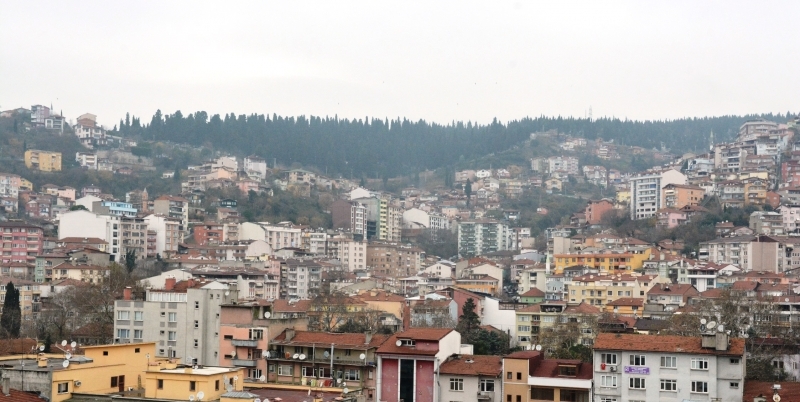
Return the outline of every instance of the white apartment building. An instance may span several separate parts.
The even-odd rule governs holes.
[[[576,176],[580,174],[578,158],[574,157],[554,156],[549,158],[548,159],[548,172],[552,174],[552,173],[557,172],[564,172],[570,175],[576,175]]]
[[[344,269],[350,272],[357,270],[365,270],[367,257],[367,243],[365,240],[359,241],[343,236],[336,236],[327,239],[327,256],[340,261]]]
[[[304,299],[310,299],[319,295],[322,283],[321,278],[322,266],[310,260],[304,260],[288,259],[281,264],[280,298],[285,299],[289,298]]]
[[[594,344],[594,400],[600,402],[625,402],[666,400],[685,401],[742,401],[743,395],[746,360],[744,339],[732,338],[715,330],[700,337],[599,333]]]
[[[497,251],[509,250],[508,237],[509,228],[505,223],[493,220],[481,220],[467,220],[460,223],[458,229],[458,255],[463,257],[480,255]]]
[[[183,236],[188,235],[188,223],[189,201],[184,198],[166,195],[162,195],[156,199],[153,204],[154,205],[153,212],[168,217],[178,219],[180,223],[180,229]]]
[[[663,208],[664,203],[662,191],[663,187],[669,184],[686,184],[687,177],[674,169],[670,169],[659,173],[646,174],[629,178],[630,188],[630,215],[632,220],[645,219],[654,217],[659,209]]]
[[[157,357],[179,357],[182,361],[202,365],[211,365],[218,364],[221,351],[219,349],[220,305],[235,303],[239,297],[237,288],[213,281],[203,281],[194,279],[178,282],[173,278],[167,278],[164,289],[150,289],[146,291],[145,300],[133,300],[127,292],[125,299],[115,301],[114,311],[115,319],[114,331],[115,343],[155,342]]]
[[[290,222],[281,222],[277,224],[271,224],[268,222],[247,222],[239,224],[239,240],[262,240],[268,243],[273,251],[276,251],[283,248],[298,248],[303,245],[301,229],[295,226]]]
[[[98,161],[96,153],[82,152],[76,152],[76,161],[81,167],[85,167],[92,170],[97,170],[97,163]]]
[[[785,233],[797,233],[800,228],[800,205],[792,205],[788,204],[786,205],[782,205],[779,207],[779,211],[782,217],[782,221],[783,227]]]
[[[265,180],[267,173],[267,165],[266,161],[262,158],[256,155],[252,155],[244,158],[244,169],[247,174],[252,178],[256,178],[259,180]]]
[[[408,228],[419,228],[437,230],[449,229],[449,221],[447,217],[441,214],[434,212],[427,212],[416,208],[412,208],[405,211],[402,216],[403,222],[403,227]]]
[[[105,240],[108,244],[107,252],[111,254],[114,261],[118,262],[123,261],[125,253],[122,243],[123,238],[121,224],[122,217],[109,215],[100,215],[84,210],[76,210],[62,214],[59,219],[58,232],[58,238],[62,239],[70,237],[83,238],[97,238]]]
[[[700,243],[698,256],[700,261],[708,261],[718,264],[735,264],[745,272],[754,271],[781,272],[797,263],[793,264],[797,259],[792,259],[792,255],[786,256],[785,245],[777,238],[761,235],[757,236],[740,236],[720,238]]]
[[[145,217],[144,220],[147,224],[148,230],[154,233],[156,237],[156,248],[155,252],[162,257],[167,257],[178,253],[178,246],[183,240],[180,222],[177,218],[171,218],[158,214],[152,214]]]

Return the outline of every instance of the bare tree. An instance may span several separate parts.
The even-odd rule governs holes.
[[[333,293],[328,295],[319,296],[312,300],[308,313],[309,321],[309,328],[317,331],[332,332],[347,321],[351,316],[351,311],[348,310],[348,304],[352,299],[341,293]]]

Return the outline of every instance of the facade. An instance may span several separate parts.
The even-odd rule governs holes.
[[[342,236],[328,238],[326,242],[326,252],[329,257],[339,260],[343,268],[350,272],[357,270],[366,270],[368,258],[367,255],[367,241],[359,241]]]
[[[37,319],[41,311],[41,293],[40,284],[29,280],[13,278],[4,274],[0,278],[0,309],[2,309],[5,298],[8,283],[13,283],[14,287],[19,293],[21,314],[21,318],[23,322]]]
[[[594,348],[594,393],[596,399],[608,402],[670,400],[701,400],[742,401],[746,361],[744,339],[730,338],[725,333],[708,333],[698,337],[619,334],[604,333],[598,335]]]
[[[244,158],[243,165],[245,171],[250,177],[255,178],[259,180],[264,180],[267,175],[267,165],[266,161],[262,158],[258,156],[254,155],[249,156]]]
[[[148,289],[144,300],[131,300],[130,293],[122,300],[115,301],[114,309],[115,319],[114,331],[115,343],[131,343],[156,342],[155,357],[178,357],[191,364],[210,365],[216,364],[220,358],[219,329],[220,325],[219,316],[221,305],[231,303],[238,300],[238,289],[216,282],[207,282],[191,279],[179,282],[172,278],[167,278],[164,289]]]
[[[53,152],[38,150],[26,150],[24,156],[25,165],[28,169],[44,171],[44,172],[61,171],[62,167],[62,156],[60,152]]]
[[[188,224],[189,202],[184,198],[164,195],[156,199],[153,204],[154,205],[153,212],[171,218],[177,219],[180,223],[179,229],[184,236],[188,231]]]
[[[584,211],[586,222],[591,225],[595,225],[600,223],[603,216],[604,215],[613,209],[614,206],[612,202],[606,199],[602,199],[597,201],[589,201]]]
[[[378,380],[376,400],[390,402],[410,401],[419,402],[437,402],[436,396],[441,394],[441,387],[445,386],[440,380],[440,366],[450,355],[461,353],[461,335],[452,329],[434,328],[411,328],[403,332],[393,335],[377,349],[377,376]]]
[[[702,187],[682,184],[666,184],[662,190],[663,208],[668,208],[679,209],[685,206],[696,206],[702,201],[705,195],[705,191]]]
[[[586,303],[604,309],[607,304],[622,298],[638,298],[643,300],[648,291],[659,282],[668,281],[668,278],[661,278],[656,275],[634,275],[627,274],[614,276],[598,275],[585,275],[572,278],[565,283],[565,289],[570,303]]]
[[[0,258],[0,262],[4,263],[13,262],[22,262],[31,264],[35,264],[36,256],[42,254],[44,242],[44,232],[42,228],[37,226],[27,224],[23,222],[0,222],[0,231],[2,231],[2,255]]]
[[[287,259],[281,263],[280,298],[307,299],[317,296],[320,292],[322,281],[322,265],[309,260],[303,260]]]
[[[655,216],[657,211],[664,206],[664,197],[663,188],[670,184],[685,184],[687,179],[686,176],[673,169],[658,173],[651,173],[629,178],[631,196],[630,205],[630,211],[631,219],[647,219]]]
[[[73,129],[76,135],[84,146],[91,148],[97,145],[107,145],[107,137],[106,130],[101,126],[97,124],[96,115],[86,113],[77,117],[77,124],[73,125]]]
[[[588,402],[592,401],[592,368],[590,363],[583,363],[579,360],[555,359],[545,359],[543,353],[539,351],[519,351],[503,357],[503,387],[504,401],[533,402],[543,401]]]
[[[502,402],[503,388],[502,372],[503,368],[503,360],[500,356],[456,355],[450,357],[440,365],[439,373],[441,386],[440,401],[469,401]]]
[[[153,214],[145,217],[144,220],[147,225],[148,233],[148,242],[153,235],[155,238],[155,253],[163,257],[168,257],[178,253],[178,246],[183,240],[183,233],[181,229],[181,224],[179,219],[175,218],[171,218],[158,214]]]
[[[406,277],[417,274],[421,267],[421,263],[424,252],[419,248],[412,246],[390,243],[371,242],[367,246],[367,251],[366,255],[367,267],[372,269],[373,274],[377,274],[394,278]]]
[[[492,220],[467,220],[459,223],[458,232],[458,252],[460,257],[470,257],[498,251],[509,250],[508,234],[509,228],[505,223]]]

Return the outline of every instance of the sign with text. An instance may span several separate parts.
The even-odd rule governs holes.
[[[624,372],[627,374],[636,374],[649,375],[650,372],[649,367],[633,366],[624,366]]]

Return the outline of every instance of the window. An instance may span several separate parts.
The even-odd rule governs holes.
[[[691,384],[691,392],[698,393],[708,393],[708,383],[703,381],[692,381]]]
[[[199,309],[199,301],[195,301],[195,309]]]
[[[315,375],[312,367],[310,366],[305,366],[301,367],[301,372],[303,377],[314,377]]]
[[[143,330],[134,330],[134,339],[142,339],[143,335]]]
[[[157,382],[157,389],[163,389],[164,387],[164,380],[162,379],[158,379]]]
[[[663,379],[660,382],[660,390],[663,391],[677,391],[677,381],[675,380]]]
[[[190,381],[189,384],[189,390],[191,391],[195,391],[196,389],[196,381]]]
[[[772,361],[772,366],[777,369],[782,370],[784,369],[784,363],[783,361],[775,360],[776,361]]]
[[[708,359],[704,358],[693,358],[691,361],[691,369],[696,370],[708,370]]]
[[[631,377],[633,378],[629,378],[629,388],[632,389],[645,389],[645,378]]]
[[[554,397],[555,393],[553,388],[543,388],[531,387],[531,399],[540,400],[549,400],[551,401],[555,399]]]
[[[171,322],[177,322],[177,313],[173,312],[170,312],[168,316],[168,321]]]
[[[118,385],[118,377],[114,376],[115,377],[111,377],[111,383],[110,387],[113,388],[117,387]]]
[[[517,380],[521,380],[522,379],[521,372],[517,372],[516,375]]]
[[[674,356],[662,356],[660,359],[660,364],[661,368],[676,368],[677,366],[677,358]]]
[[[168,334],[168,340],[171,341],[176,341],[177,337],[177,332],[175,331],[169,331]]]
[[[220,388],[220,382],[219,380],[215,380],[215,389],[217,392]]]
[[[618,402],[616,398],[610,397],[601,397],[600,400],[600,402]]]
[[[128,329],[118,329],[117,332],[117,338],[121,339],[125,339],[129,338],[130,334],[130,330]]]
[[[739,382],[730,382],[730,388],[737,389],[739,388]]]
[[[134,320],[137,321],[143,321],[143,312],[141,311],[135,311],[134,314]]]
[[[618,385],[618,378],[617,376],[609,375],[603,375],[600,379],[600,383],[601,387],[609,387],[616,388]]]
[[[511,380],[512,378],[512,372],[507,372],[507,379]]]
[[[293,375],[293,365],[278,365],[278,375],[287,375],[285,376]]]
[[[646,362],[645,355],[630,355],[630,365],[633,366],[645,366]]]
[[[485,392],[492,392],[496,389],[494,389],[494,384],[495,386],[494,380],[485,379],[481,379],[480,382],[479,386],[479,390]]]
[[[738,358],[731,358],[730,360],[730,364],[740,364],[740,359]]]
[[[518,327],[518,331],[521,332],[530,332],[531,327],[529,326],[521,325],[519,326]]]
[[[345,369],[344,372],[344,380],[353,381],[360,381],[360,370],[356,369]]]
[[[67,382],[61,382],[63,383],[58,383],[57,390],[57,391],[59,394],[68,393],[69,391],[69,383]]]
[[[521,395],[516,395],[516,402],[521,402]]]
[[[117,312],[117,319],[120,320],[129,320],[130,318],[130,312],[128,311],[123,311],[121,310]]]
[[[140,348],[135,348],[134,353],[140,353]]]
[[[616,365],[617,363],[617,354],[607,353],[602,353],[601,356],[601,363],[604,363],[610,365]]]
[[[194,339],[194,346],[196,349],[199,345],[198,339]]]
[[[463,391],[463,379],[459,378],[451,378],[450,381],[450,390],[453,391]]]
[[[197,328],[195,329],[199,328],[199,322],[198,320],[194,320],[194,328]]]

